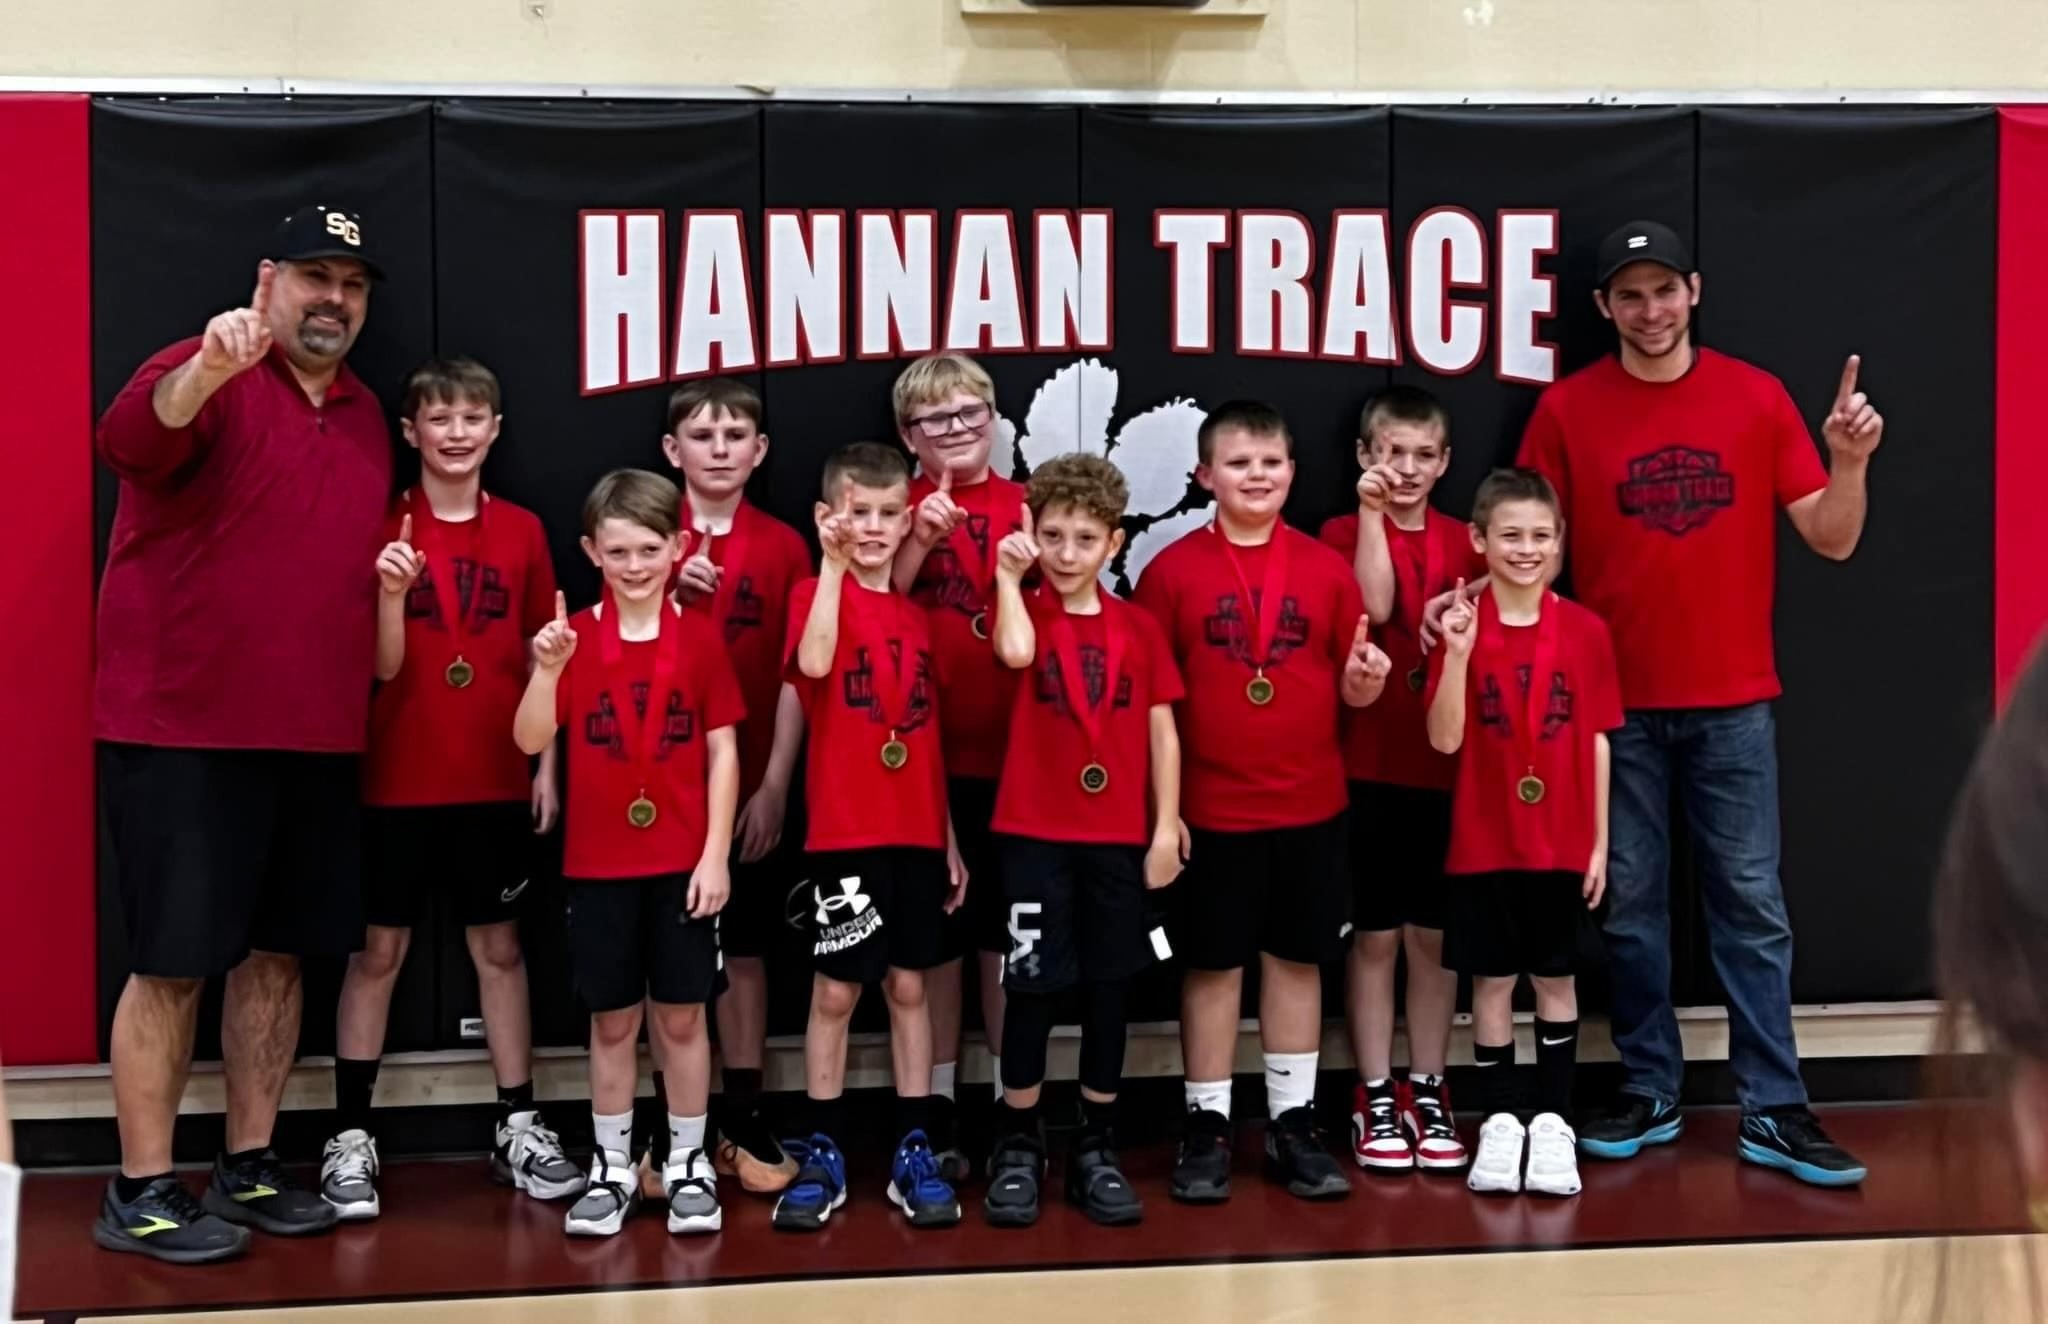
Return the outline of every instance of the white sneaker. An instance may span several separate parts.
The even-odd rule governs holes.
[[[540,1200],[554,1200],[580,1194],[586,1189],[586,1175],[567,1158],[557,1135],[541,1121],[538,1111],[514,1112],[507,1121],[497,1127],[491,1167],[494,1179]]]
[[[618,1234],[625,1220],[637,1209],[640,1199],[639,1184],[633,1166],[625,1154],[600,1150],[595,1153],[586,1191],[569,1210],[565,1220],[565,1230],[569,1235],[608,1236]]]
[[[1526,1190],[1534,1194],[1559,1197],[1575,1196],[1581,1192],[1581,1182],[1576,1160],[1576,1135],[1572,1128],[1555,1113],[1543,1113],[1533,1119],[1528,1130],[1528,1155]]]
[[[380,1163],[375,1140],[361,1129],[349,1129],[330,1139],[324,1146],[320,1188],[323,1199],[334,1207],[340,1220],[364,1220],[377,1218],[380,1213],[380,1198],[374,1182],[380,1171]]]
[[[722,1225],[722,1210],[717,1197],[715,1170],[702,1149],[692,1149],[678,1162],[669,1162],[663,1169],[663,1183],[668,1196],[668,1230],[673,1234],[703,1234],[719,1231]]]
[[[1510,1113],[1497,1113],[1486,1120],[1480,1131],[1479,1147],[1468,1176],[1468,1188],[1475,1193],[1516,1193],[1521,1189],[1524,1145],[1527,1133],[1521,1123]]]

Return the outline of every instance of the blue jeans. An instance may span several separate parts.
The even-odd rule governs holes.
[[[1779,876],[1780,840],[1775,722],[1768,702],[1727,709],[1636,710],[1611,737],[1609,910],[1603,927],[1611,967],[1613,1037],[1627,1074],[1626,1092],[1675,1103],[1679,1096],[1684,1056],[1671,996],[1669,825],[1672,780],[1677,779],[1695,848],[1712,959],[1728,998],[1731,1064],[1745,1112],[1807,1102],[1791,1024],[1790,983],[1793,943]]]

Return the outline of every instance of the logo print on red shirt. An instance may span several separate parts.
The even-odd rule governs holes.
[[[973,618],[989,606],[972,577],[968,574],[950,543],[943,540],[931,548],[913,586],[912,599],[924,608],[943,607]],[[963,526],[982,556],[986,557],[989,535],[989,521],[985,515],[969,514]]]
[[[1263,660],[1252,658],[1253,632],[1246,619],[1257,621],[1262,590],[1253,589],[1250,613],[1240,614],[1238,603],[1240,594],[1233,591],[1217,596],[1215,612],[1204,619],[1205,641],[1210,647],[1224,649],[1235,660],[1248,666],[1278,667],[1291,653],[1308,643],[1311,621],[1299,611],[1297,598],[1284,596],[1271,647],[1271,656]]]
[[[584,724],[586,745],[606,749],[609,758],[626,761],[623,731],[608,689],[597,694],[597,710],[587,715]],[[666,761],[673,748],[690,743],[694,734],[694,714],[683,705],[682,696],[671,689],[662,733],[656,744],[655,761]],[[633,682],[631,687],[636,715],[645,718],[649,688],[648,682]]]
[[[1058,657],[1049,650],[1043,653],[1036,670],[1035,698],[1037,702],[1052,706],[1060,717],[1072,716]],[[1080,664],[1090,709],[1100,706],[1106,679],[1107,658],[1105,649],[1092,645],[1080,645]],[[1133,700],[1131,676],[1126,669],[1119,677],[1114,708],[1129,709]]]
[[[1550,741],[1570,722],[1573,714],[1574,696],[1562,671],[1553,670],[1539,740]],[[1482,726],[1498,738],[1513,739],[1513,729],[1504,709],[1503,700],[1495,676],[1488,672],[1483,678],[1479,703],[1479,719]],[[1525,664],[1515,667],[1519,692],[1526,696],[1530,680],[1531,666]]]
[[[866,646],[856,646],[853,666],[842,674],[842,698],[848,708],[867,711],[870,721],[879,724],[888,720],[875,696],[873,664]],[[908,714],[894,728],[901,734],[919,729],[928,723],[932,709],[932,656],[927,650],[918,650]],[[902,646],[900,642],[892,640],[888,643],[892,675]]]
[[[1723,471],[1719,453],[1674,445],[1629,461],[1627,480],[1617,485],[1617,499],[1620,513],[1639,520],[1645,527],[1681,536],[1709,522],[1718,511],[1731,507],[1735,499],[1733,474]]]
[[[742,576],[737,582],[723,626],[725,642],[731,646],[746,629],[760,629],[764,622],[764,602],[754,588],[751,576]]]
[[[479,599],[476,588],[479,565],[474,559],[456,558],[454,562],[458,600],[464,613],[463,622],[478,630],[491,621],[504,619],[509,615],[510,597],[495,567],[482,567],[482,592]],[[430,565],[417,579],[406,597],[406,619],[426,621],[435,629],[446,632],[447,624],[443,621],[438,592]]]

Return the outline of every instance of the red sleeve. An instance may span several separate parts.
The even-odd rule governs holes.
[[[1589,627],[1586,633],[1585,648],[1587,663],[1589,713],[1595,731],[1604,733],[1619,729],[1625,722],[1618,681],[1618,674],[1609,632],[1601,618],[1589,613]]]
[[[223,394],[234,387],[233,378],[216,391],[190,425],[182,428],[165,427],[154,411],[153,394],[159,380],[193,356],[202,341],[196,336],[165,349],[144,363],[118,394],[99,422],[95,450],[98,458],[123,479],[146,485],[168,482],[209,443],[221,420]]]
[[[1149,613],[1136,613],[1139,635],[1149,655],[1150,676],[1149,683],[1151,705],[1177,703],[1185,697],[1184,682],[1164,633]]]
[[[1774,380],[1771,388],[1773,396],[1770,424],[1776,498],[1781,506],[1789,505],[1825,487],[1828,479],[1814,441],[1796,406],[1782,385]]]
[[[798,582],[791,590],[786,619],[784,647],[784,679],[797,687],[800,693],[807,694],[814,681],[800,670],[797,659],[797,653],[808,616],[817,591],[818,581],[814,576]]]
[[[1570,482],[1564,432],[1552,403],[1552,392],[1547,391],[1540,397],[1526,427],[1516,462],[1518,466],[1537,470],[1550,480],[1565,510],[1571,510]]]
[[[1132,601],[1150,613],[1170,641],[1174,637],[1174,594],[1166,569],[1156,557],[1145,569],[1133,588]]]
[[[1330,635],[1330,645],[1333,658],[1341,667],[1349,656],[1357,624],[1366,615],[1361,589],[1355,576],[1347,573],[1342,575],[1335,586],[1333,613]]]
[[[695,697],[707,732],[738,725],[747,715],[744,698],[727,651],[723,648],[717,632],[707,625],[690,631],[685,644],[702,660],[698,676],[699,694]],[[685,615],[683,620],[694,623],[697,618]]]
[[[523,635],[529,638],[536,634],[553,618],[557,583],[544,528],[536,517],[528,520],[528,538],[525,597],[521,626]]]
[[[1356,530],[1356,515],[1332,517],[1324,522],[1319,533],[1319,540],[1340,553],[1349,556],[1355,555],[1358,536]]]

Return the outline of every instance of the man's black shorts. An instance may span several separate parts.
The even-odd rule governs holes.
[[[517,920],[539,855],[528,801],[412,807],[364,807],[365,920],[373,925],[410,928],[426,917],[432,896],[447,895],[453,920],[467,927]]]
[[[944,851],[924,848],[886,847],[864,850],[815,854],[808,857],[810,914],[814,970],[830,979],[863,985],[881,980],[889,968],[925,971],[948,960],[944,942],[944,907],[950,884]]]
[[[1580,927],[1588,913],[1583,894],[1584,876],[1575,873],[1514,871],[1447,877],[1449,902],[1444,951],[1445,968],[1476,977],[1567,976],[1573,975]]]
[[[1004,987],[1028,992],[1057,993],[1081,981],[1102,982],[1123,980],[1141,971],[1154,959],[1144,879],[1143,847],[1059,843],[1005,834],[996,838],[1003,871],[1001,891],[1009,944],[1003,976]]]
[[[99,796],[127,933],[131,972],[167,978],[202,978],[230,971],[254,950],[300,956],[345,955],[361,949],[363,936],[359,760],[351,755],[192,749],[101,743],[98,748]]]
[[[660,1004],[687,1005],[706,1003],[725,986],[717,916],[692,920],[685,911],[689,874],[676,873],[642,879],[566,881],[568,941],[573,979],[579,995],[592,1013],[622,1010],[648,998]]]
[[[1188,969],[1231,970],[1254,964],[1261,953],[1299,964],[1321,964],[1343,956],[1349,932],[1350,889],[1347,815],[1340,815],[1319,824],[1244,832],[1222,832],[1191,829],[1191,853],[1184,875],[1171,889],[1169,936],[1174,950]]]
[[[1446,923],[1447,903],[1443,868],[1451,838],[1451,798],[1447,791],[1356,781],[1350,783],[1350,859],[1353,884],[1352,915],[1356,932],[1384,932],[1408,925],[1441,930]]]
[[[954,778],[948,780],[948,805],[963,861],[969,873],[968,895],[960,910],[947,918],[945,929],[945,955],[948,960],[976,951],[1000,954],[1010,950],[1002,892],[1002,865],[995,836],[990,829],[999,783],[988,779]]]

